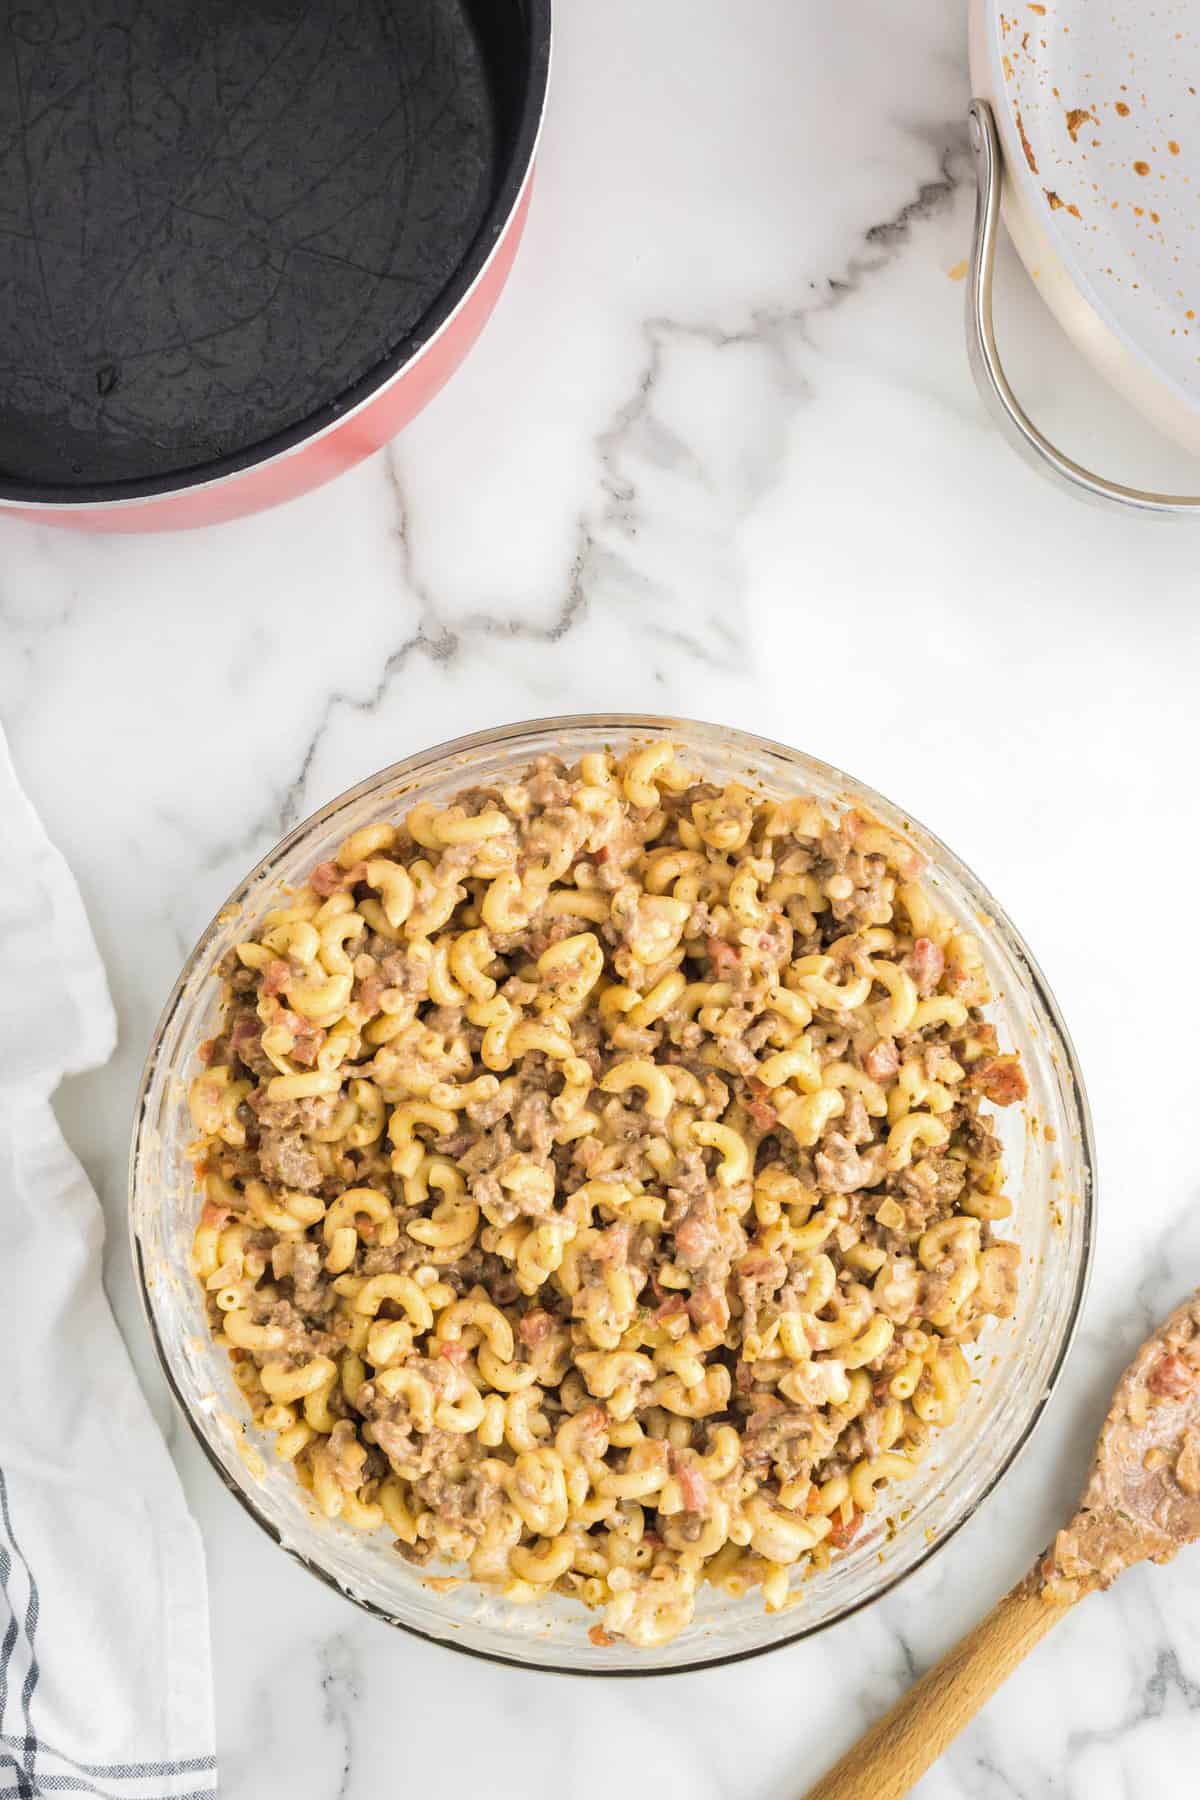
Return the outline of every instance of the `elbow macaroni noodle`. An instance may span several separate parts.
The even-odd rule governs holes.
[[[620,760],[595,752],[572,769],[544,760],[515,782],[361,829],[262,921],[225,968],[225,1016],[189,1089],[201,1207],[192,1264],[248,1405],[323,1515],[361,1531],[387,1530],[410,1562],[450,1559],[515,1602],[555,1590],[603,1613],[592,1635],[652,1647],[688,1626],[701,1582],[738,1595],[757,1585],[769,1610],[791,1603],[793,1571],[826,1565],[955,1416],[971,1381],[963,1346],[1013,1308],[1019,1251],[996,1232],[1010,1210],[986,1101],[1008,1105],[1026,1092],[1017,1058],[999,1053],[979,947],[938,905],[910,845],[859,814],[697,781],[669,742],[651,742]]]

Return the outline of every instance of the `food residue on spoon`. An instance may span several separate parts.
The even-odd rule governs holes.
[[[1098,1587],[1107,1587],[1125,1569],[1142,1560],[1167,1561],[1184,1545],[1200,1537],[1200,1293],[1181,1305],[1140,1349],[1116,1388],[1079,1506],[1067,1527],[1059,1533],[1039,1568],[1043,1594],[1049,1603],[1068,1604]]]

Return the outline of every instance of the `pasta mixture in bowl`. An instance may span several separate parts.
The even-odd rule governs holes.
[[[996,1479],[1030,1428],[1067,1345],[1085,1274],[1091,1210],[1086,1122],[1067,1047],[1036,974],[1009,928],[971,917],[946,853],[844,778],[771,745],[693,725],[613,720],[515,728],[385,773],[299,830],[216,921],[170,1005],[149,1068],[135,1156],[134,1228],[156,1334],[175,1388],[218,1466],[267,1526],[348,1593],[401,1622],[468,1647],[559,1666],[686,1666],[778,1642],[851,1609],[921,1559],[910,1525],[945,1536]],[[1028,988],[1030,1016],[992,994],[998,973]],[[893,1570],[879,1545],[906,1538]]]

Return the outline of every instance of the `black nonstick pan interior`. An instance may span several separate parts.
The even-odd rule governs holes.
[[[0,481],[5,489],[90,491],[229,462],[322,419],[400,345],[417,343],[467,263],[503,187],[520,124],[529,40],[523,0],[0,0]]]

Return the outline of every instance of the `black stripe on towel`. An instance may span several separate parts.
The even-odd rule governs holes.
[[[160,1760],[149,1762],[104,1764],[82,1763],[67,1755],[51,1748],[44,1740],[39,1740],[39,1753],[66,1764],[78,1774],[101,1777],[110,1780],[148,1780],[154,1778],[171,1777],[185,1773],[202,1774],[215,1772],[216,1762],[214,1755],[176,1760]],[[21,1747],[24,1739],[0,1733],[0,1745]],[[188,1796],[181,1796],[179,1800],[188,1800]]]
[[[69,1777],[49,1776],[43,1773],[36,1776],[37,1788],[28,1787],[21,1771],[17,1769],[16,1774],[20,1786],[0,1787],[0,1800],[43,1800],[46,1795],[61,1793],[80,1793],[93,1796],[97,1800],[113,1800],[112,1796],[88,1782]],[[146,1800],[217,1800],[217,1791],[214,1786],[181,1794],[148,1796]],[[0,1775],[5,1773],[0,1765]]]
[[[0,1775],[11,1774],[18,1785],[0,1789],[0,1796],[17,1796],[21,1800],[37,1800],[34,1792],[22,1769],[11,1755],[7,1753],[0,1760]]]
[[[10,1747],[0,1752],[0,1779],[10,1775],[16,1785],[0,1787],[0,1800],[39,1800],[39,1796],[54,1793],[82,1793],[97,1796],[99,1800],[116,1800],[94,1785],[89,1776],[111,1781],[165,1779],[185,1773],[215,1774],[215,1757],[205,1757],[140,1763],[82,1764],[38,1740],[31,1723],[31,1703],[40,1675],[34,1643],[40,1611],[36,1580],[13,1532],[6,1482],[0,1467],[0,1589],[9,1603],[10,1621],[0,1645],[0,1720],[7,1697],[9,1670],[20,1627],[9,1586],[15,1555],[25,1572],[29,1591],[24,1627],[31,1662],[22,1689],[23,1738],[0,1732],[0,1745]],[[39,1754],[67,1764],[76,1775],[61,1775],[35,1769]],[[162,1800],[213,1800],[215,1785],[188,1793],[162,1796]],[[12,1752],[15,1748],[23,1753],[20,1766]]]
[[[4,1543],[0,1541],[0,1589],[9,1600],[10,1620],[0,1647],[0,1721],[2,1721],[7,1701],[9,1663],[17,1640],[18,1628],[16,1613],[9,1594],[9,1581],[12,1564],[11,1554]],[[15,1743],[22,1740],[6,1738],[2,1741]]]
[[[4,1473],[0,1468],[0,1523],[12,1553],[20,1562],[26,1574],[28,1585],[28,1597],[24,1626],[29,1652],[29,1666],[22,1689],[22,1712],[25,1728],[24,1753],[24,1773],[35,1792],[35,1766],[38,1747],[31,1720],[31,1702],[39,1677],[35,1640],[39,1611],[38,1591],[31,1567],[20,1548],[12,1526]],[[14,1623],[17,1614],[12,1608]]]

